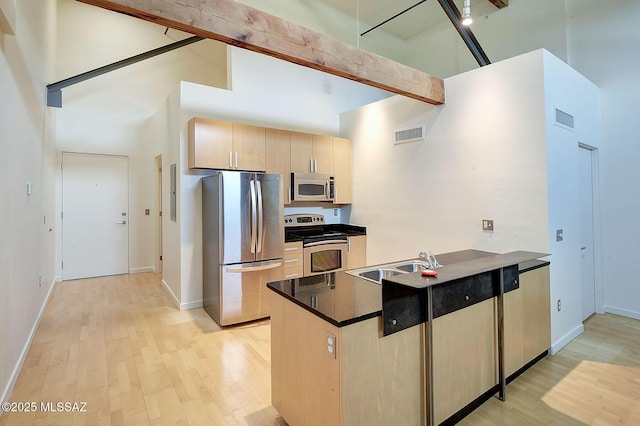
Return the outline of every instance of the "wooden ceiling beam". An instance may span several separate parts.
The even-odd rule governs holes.
[[[132,16],[161,25],[250,50],[351,80],[435,105],[444,104],[444,84],[443,80],[396,62],[313,31],[233,0],[77,0],[85,3]]]
[[[506,7],[509,5],[509,0],[487,0],[494,5],[499,9]]]

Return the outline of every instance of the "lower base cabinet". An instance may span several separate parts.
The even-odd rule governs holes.
[[[272,404],[288,424],[304,426],[324,425],[424,425],[423,408],[425,397],[422,378],[423,353],[421,344],[423,340],[424,326],[417,326],[384,338],[379,338],[380,316],[340,328],[336,327],[275,293],[272,297],[271,327]],[[328,350],[328,338],[335,339],[335,358]]]
[[[439,424],[463,408],[498,383],[497,366],[497,334],[495,310],[495,297],[440,317],[433,320],[434,414],[435,424]]]
[[[339,328],[280,296],[272,293],[271,323],[272,403],[288,424],[299,426],[316,425],[425,425],[426,395],[424,362],[425,324],[419,325],[381,338],[381,317],[377,317]],[[493,387],[498,384],[496,298],[492,298],[433,320],[434,416],[436,425],[443,422]],[[505,367],[507,377],[550,348],[549,266],[545,266],[520,274],[520,288],[505,294]],[[335,342],[335,356],[327,350],[329,337]]]

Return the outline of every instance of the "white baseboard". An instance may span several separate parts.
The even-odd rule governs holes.
[[[177,308],[180,309],[180,303],[178,299],[173,292],[171,288],[168,284],[164,279],[161,280],[162,284]]]
[[[130,274],[143,273],[154,272],[156,271],[155,267],[151,266],[147,266],[149,267],[142,267],[134,268],[130,268],[129,271]]]
[[[606,313],[610,313],[627,317],[635,319],[640,320],[640,312],[633,311],[614,307],[605,305],[604,308],[604,312]]]
[[[0,396],[0,402],[9,401],[20,372],[38,328],[43,315],[47,306],[54,287],[59,277],[54,277],[47,294],[34,323],[17,362],[13,370],[8,383]],[[0,417],[2,414],[2,410],[0,410]]]
[[[180,310],[186,310],[199,308],[203,307],[203,300],[197,300],[199,301],[195,301],[183,303],[180,304]]]
[[[203,300],[181,303],[175,295],[169,285],[162,279],[162,284],[176,306],[180,311],[199,308],[203,307]]]
[[[584,332],[584,327],[582,323],[576,327],[568,333],[563,336],[551,345],[550,352],[551,355],[554,355],[560,351],[561,349],[575,338]]]

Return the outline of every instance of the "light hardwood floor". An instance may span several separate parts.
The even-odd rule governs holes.
[[[14,402],[55,402],[86,402],[86,413],[46,412],[3,413],[0,425],[106,424],[235,425],[287,425],[270,404],[270,326],[268,320],[220,329],[202,309],[178,312],[162,287],[158,274],[136,274],[57,283],[10,400]],[[556,355],[547,357],[508,386],[506,403],[493,398],[462,421],[466,425],[609,424],[640,424],[640,322],[613,315],[603,315],[588,320],[585,332]]]

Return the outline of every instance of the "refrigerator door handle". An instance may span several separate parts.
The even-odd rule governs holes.
[[[254,180],[250,180],[250,186],[251,208],[251,243],[250,250],[251,254],[256,252],[256,241],[257,219],[256,192],[256,186]]]
[[[257,245],[256,252],[259,253],[262,251],[263,243],[264,223],[263,212],[263,203],[261,182],[257,179],[255,182],[256,186],[258,216],[257,225]]]
[[[230,273],[236,273],[251,272],[267,270],[276,268],[282,265],[282,262],[278,261],[270,264],[256,266],[234,267],[226,267],[226,271]]]

